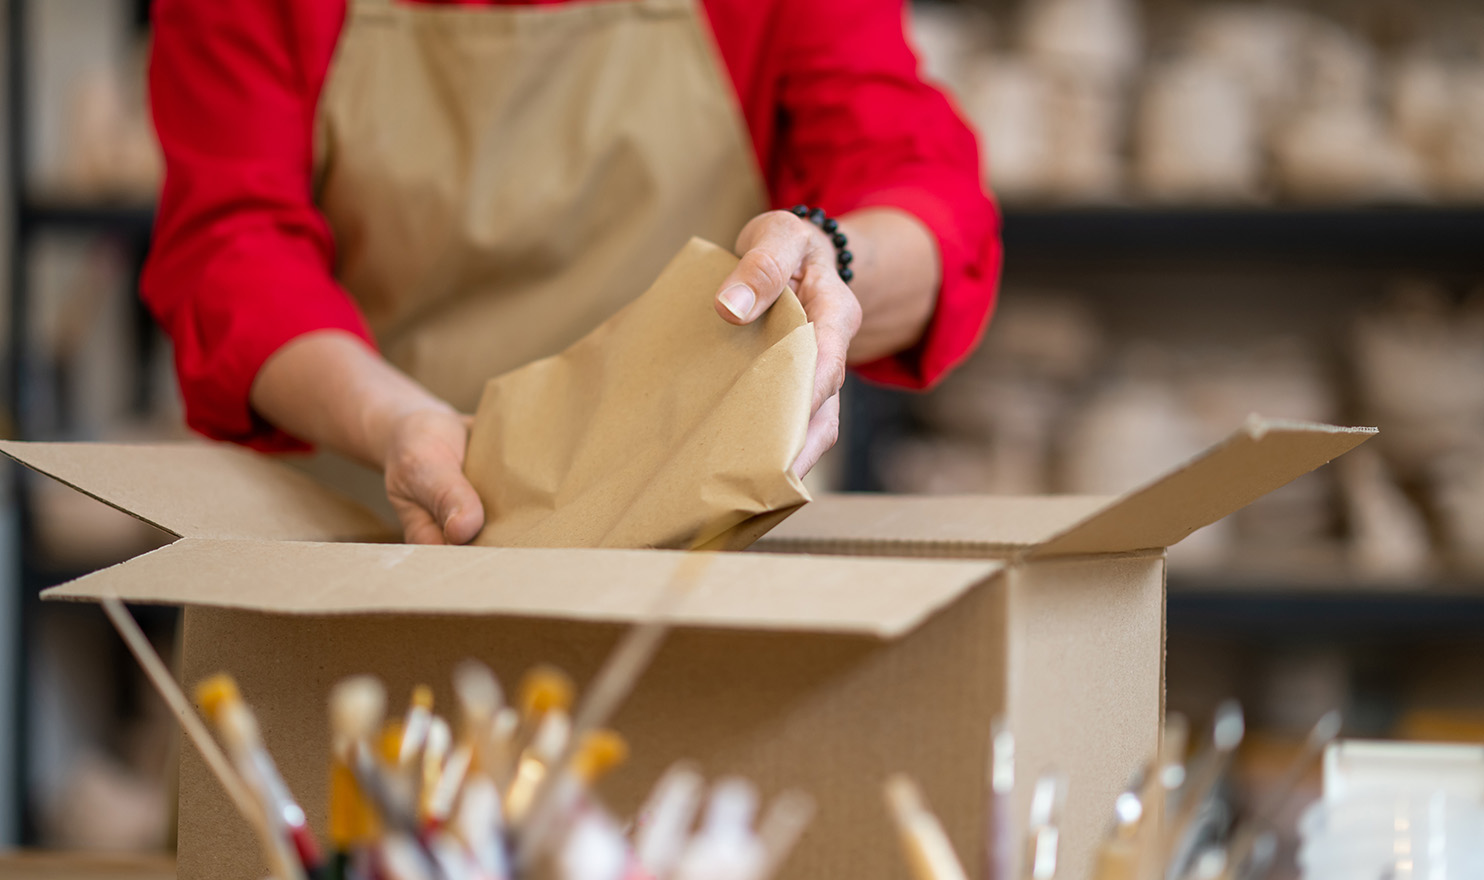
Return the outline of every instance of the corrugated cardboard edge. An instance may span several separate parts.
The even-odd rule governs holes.
[[[1352,449],[1379,433],[1375,427],[1345,427],[1288,420],[1269,420],[1253,414],[1241,429],[1180,467],[1131,492],[1024,554],[1026,558],[1128,552],[1172,546],[1194,531],[1215,522]]]
[[[242,541],[186,538],[149,553],[44,592],[46,600],[90,600],[113,595],[131,602],[225,608],[289,615],[490,615],[623,624],[645,620],[690,554],[680,551],[581,549],[495,548],[335,543]],[[716,553],[684,599],[668,616],[679,626],[855,634],[890,640],[905,634],[1003,570],[1002,562],[925,561]]]
[[[363,505],[268,456],[225,443],[192,442],[152,444],[48,443],[0,441],[0,452],[19,463],[176,537],[239,539],[384,542],[400,540],[400,534]]]
[[[874,555],[946,558],[1009,558],[1021,550],[1041,543],[1117,500],[1115,496],[1074,496],[894,495],[871,493],[825,494],[758,542],[757,549],[772,552],[814,552],[845,555]]]

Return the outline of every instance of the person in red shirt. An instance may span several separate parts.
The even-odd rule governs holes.
[[[152,113],[167,165],[152,250],[141,281],[142,295],[173,341],[188,424],[205,435],[274,452],[324,447],[379,469],[409,542],[464,543],[479,532],[486,512],[462,473],[469,418],[483,379],[566,346],[642,290],[690,234],[734,244],[742,262],[717,292],[716,313],[733,324],[754,321],[791,284],[816,327],[819,355],[814,414],[795,470],[802,475],[835,442],[846,364],[871,381],[927,389],[970,352],[989,317],[1000,265],[999,218],[983,187],[975,138],[943,94],[922,81],[904,35],[901,0],[602,0],[523,3],[423,3],[347,0],[156,0],[149,85]],[[813,219],[785,209],[796,204],[816,209]]]

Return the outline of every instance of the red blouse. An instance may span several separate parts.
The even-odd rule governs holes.
[[[173,340],[188,424],[206,435],[273,451],[304,447],[266,424],[248,406],[249,387],[262,364],[278,347],[305,332],[336,327],[372,340],[355,302],[332,278],[334,242],[326,221],[311,202],[312,133],[317,101],[344,18],[346,0],[156,0],[149,82],[152,113],[167,165],[152,249],[141,280],[142,296]],[[915,58],[904,39],[901,0],[704,0],[718,50],[735,86],[774,207],[815,204],[836,215],[867,206],[894,206],[914,214],[937,236],[944,278],[935,314],[923,341],[910,352],[863,366],[857,372],[873,381],[913,388],[928,387],[967,355],[982,332],[992,306],[1001,259],[998,213],[983,189],[975,138],[944,96],[918,78]]]

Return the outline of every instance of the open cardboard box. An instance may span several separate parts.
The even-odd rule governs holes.
[[[975,876],[985,844],[985,769],[991,720],[1002,713],[1018,737],[1017,768],[1022,783],[1053,765],[1070,775],[1061,876],[1084,878],[1116,792],[1155,749],[1163,714],[1165,547],[1365,441],[1374,431],[1254,419],[1232,437],[1152,483],[1121,497],[826,497],[811,503],[758,544],[759,552],[716,554],[673,615],[678,625],[614,724],[632,742],[634,759],[604,790],[618,811],[632,810],[665,766],[680,757],[697,760],[708,774],[743,773],[769,792],[801,786],[819,801],[818,818],[785,870],[788,877],[868,879],[904,874],[879,789],[889,771],[915,775]],[[479,656],[509,684],[534,662],[556,662],[581,682],[590,678],[625,626],[643,617],[672,577],[683,554],[667,551],[402,546],[374,515],[278,462],[241,449],[215,445],[120,446],[5,442],[5,454],[181,538],[168,546],[46,592],[47,599],[119,598],[186,607],[182,679],[189,685],[220,669],[233,672],[259,716],[268,743],[316,827],[323,830],[327,771],[326,696],[334,681],[368,671],[385,679],[395,705],[419,681],[433,684],[446,705],[448,673],[459,659]],[[182,880],[247,880],[264,874],[250,836],[194,751],[182,758],[179,869]]]

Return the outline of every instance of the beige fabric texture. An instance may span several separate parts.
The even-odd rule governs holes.
[[[790,290],[756,323],[739,327],[723,321],[714,311],[713,294],[738,259],[715,245],[693,239],[643,295],[569,349],[491,380],[486,386],[471,435],[465,470],[485,506],[486,525],[474,543],[487,546],[609,547],[734,550],[744,548],[810,498],[790,467],[802,448],[810,412],[817,351],[813,327]]]
[[[611,316],[656,276],[671,255],[693,235],[730,245],[747,220],[766,209],[766,198],[744,122],[693,1],[638,0],[535,8],[469,8],[353,2],[321,97],[316,126],[316,199],[336,237],[339,280],[359,302],[385,355],[458,409],[472,411],[488,378],[564,349]]]

